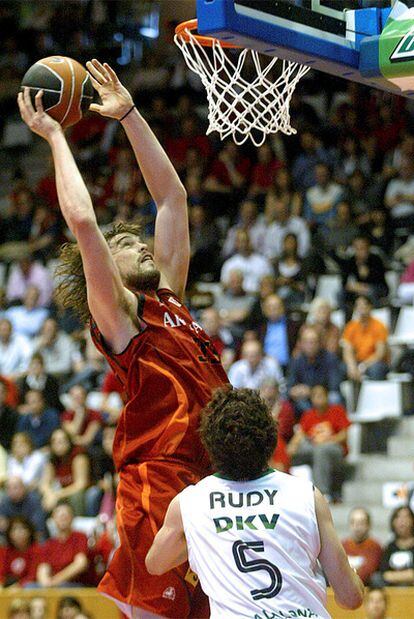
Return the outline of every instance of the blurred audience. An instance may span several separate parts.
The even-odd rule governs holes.
[[[17,426],[18,431],[27,433],[36,449],[46,448],[53,431],[61,426],[57,410],[46,406],[46,403],[42,391],[36,389],[32,389],[26,392],[24,403],[24,412],[20,416]]]
[[[410,586],[414,585],[414,514],[410,508],[406,506],[402,506],[395,509],[391,515],[390,524],[393,535],[393,539],[389,544],[384,547],[380,567],[381,578],[378,580],[387,586]]]
[[[365,614],[365,619],[389,619],[387,612],[388,608],[388,596],[384,588],[370,588],[367,592],[365,596],[364,604]]]
[[[351,380],[360,381],[365,377],[374,380],[384,380],[389,369],[387,341],[388,331],[384,324],[372,316],[372,303],[368,297],[359,296],[355,302],[353,319],[345,325],[343,336],[343,354],[348,376]]]
[[[299,354],[291,360],[287,374],[287,387],[289,396],[294,405],[297,417],[300,418],[303,412],[311,407],[310,396],[312,387],[316,385],[327,385],[329,403],[337,404],[341,402],[340,384],[343,376],[340,360],[335,354],[323,348],[319,330],[309,324],[302,328],[299,344]]]
[[[53,509],[52,517],[54,532],[50,538],[42,545],[39,555],[39,562],[36,575],[38,584],[43,587],[64,587],[78,585],[82,586],[82,578],[87,568],[87,536],[83,533],[74,531],[72,526],[74,514],[71,506],[66,502],[61,502]]]
[[[328,390],[324,385],[318,384],[311,388],[310,396],[312,408],[304,412],[296,429],[295,433],[288,446],[288,452],[294,465],[310,464],[312,468],[312,478],[316,486],[325,496],[329,502],[341,501],[341,489],[344,478],[344,458],[347,452],[347,439],[348,429],[351,424],[343,406],[336,404],[329,404],[328,397]]]
[[[103,423],[102,417],[100,413],[87,407],[86,401],[87,399],[87,391],[82,384],[78,384],[71,387],[68,394],[69,409],[64,411],[60,416],[62,427],[70,437],[73,444],[83,447],[87,447],[94,443],[97,439]]]
[[[350,511],[349,518],[349,530],[350,534],[342,543],[351,565],[357,572],[362,581],[367,585],[370,583],[371,577],[379,568],[382,554],[382,549],[379,543],[370,536],[371,522],[371,516],[367,509],[362,507],[355,507]]]
[[[244,387],[258,390],[265,379],[274,379],[279,385],[283,383],[283,374],[280,365],[275,359],[264,354],[262,344],[257,340],[245,341],[241,349],[241,358],[232,364],[228,372],[229,382],[236,388]]]
[[[14,333],[30,338],[35,337],[49,314],[49,310],[38,305],[39,299],[39,289],[35,286],[29,285],[25,292],[22,304],[10,307],[5,313],[5,317],[11,322]]]
[[[22,516],[14,516],[9,519],[6,534],[6,545],[0,548],[0,587],[23,586],[29,582],[33,582],[35,578],[40,546],[36,542],[34,527],[29,520]]]
[[[4,318],[0,320],[0,373],[6,377],[13,380],[17,379],[27,370],[32,352],[32,344],[27,338],[14,332],[10,321]]]
[[[19,477],[28,489],[33,490],[37,489],[42,478],[47,461],[47,457],[45,453],[39,450],[35,450],[30,435],[24,432],[16,432],[13,437],[10,452],[7,463],[7,473],[8,477]]]
[[[73,444],[70,436],[64,429],[58,428],[51,435],[49,444],[50,448],[50,460],[46,465],[39,489],[42,496],[42,505],[46,512],[51,512],[60,501],[66,500],[71,507],[75,515],[83,515],[87,513],[86,500],[86,491],[90,482],[90,464],[89,459],[83,449]]]
[[[27,489],[20,477],[9,477],[6,483],[6,492],[0,500],[0,535],[5,535],[11,517],[20,516],[24,517],[33,524],[37,541],[46,538],[46,517],[42,507],[39,495],[35,492]]]
[[[230,273],[235,270],[240,271],[243,275],[244,288],[247,293],[255,293],[259,290],[260,280],[266,275],[273,275],[273,269],[269,261],[262,255],[253,252],[248,233],[244,230],[238,230],[236,237],[236,253],[225,261],[222,267],[220,278],[222,285],[226,286],[228,282]]]

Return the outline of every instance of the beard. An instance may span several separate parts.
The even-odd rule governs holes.
[[[129,277],[126,283],[127,287],[133,289],[137,291],[150,291],[152,292],[157,290],[159,285],[161,273],[155,266],[153,268],[144,270],[140,269],[135,273]]]

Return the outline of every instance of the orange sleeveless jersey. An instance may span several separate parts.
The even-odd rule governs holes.
[[[138,294],[138,316],[145,325],[143,331],[136,335],[122,353],[116,355],[110,351],[92,320],[91,327],[92,338],[98,349],[103,353],[111,367],[124,386],[127,402],[120,416],[114,444],[114,461],[118,470],[128,463],[164,459],[181,461],[204,475],[208,469],[208,459],[198,436],[199,412],[208,403],[213,389],[228,382],[227,376],[221,365],[219,357],[207,335],[172,291],[165,289],[159,289],[156,298],[142,294]]]

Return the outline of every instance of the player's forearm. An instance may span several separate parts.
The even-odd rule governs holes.
[[[76,228],[78,224],[88,220],[96,221],[92,203],[90,196],[65,137],[63,132],[55,132],[49,141],[51,147],[55,169],[56,183],[59,203],[64,219],[71,230],[76,236]]]
[[[356,609],[360,607],[364,596],[364,584],[356,572],[350,568],[344,576],[343,590],[334,589],[334,595],[336,603],[341,607],[350,610]]]
[[[158,207],[165,203],[178,201],[186,207],[186,193],[178,175],[161,145],[149,126],[139,112],[135,108],[125,119],[122,124],[132,147],[138,164],[143,176],[149,192]]]

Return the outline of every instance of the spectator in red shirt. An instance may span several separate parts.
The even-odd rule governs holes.
[[[122,384],[114,372],[110,369],[106,373],[102,383],[101,392],[105,394],[109,394],[115,392],[119,394],[122,397],[124,393],[124,389]]]
[[[85,583],[88,586],[96,587],[104,574],[111,559],[118,543],[116,525],[114,519],[110,518],[106,523],[104,531],[98,534],[93,545],[90,545],[88,552],[89,568],[85,579]]]
[[[61,502],[54,509],[52,515],[54,525],[56,529],[56,534],[44,543],[41,549],[39,564],[37,570],[37,583],[43,587],[58,587],[73,586],[81,581],[88,564],[87,559],[87,538],[85,534],[73,530],[72,525],[74,514],[71,505],[66,502]]]
[[[85,515],[86,510],[85,503],[85,493],[90,481],[90,464],[87,456],[81,447],[73,445],[70,435],[64,429],[58,428],[52,434],[50,440],[50,462],[46,465],[44,474],[40,484],[40,491],[43,498],[42,503],[45,510],[50,511],[55,508],[59,501],[66,498],[77,515]]]
[[[273,379],[265,379],[260,386],[260,395],[270,410],[273,416],[278,422],[278,436],[286,443],[293,437],[293,430],[295,423],[295,416],[293,406],[288,400],[284,400],[280,398],[279,385],[277,381]]]
[[[285,438],[287,433],[291,438],[293,431],[293,427],[295,419],[293,408],[289,402],[281,400],[279,394],[279,385],[274,379],[265,379],[261,385],[259,390],[261,398],[265,401],[273,417],[278,423],[278,439],[276,448],[269,462],[270,466],[283,472],[289,472],[290,464],[290,459],[287,450],[287,442]]]
[[[177,171],[180,172],[185,168],[188,150],[194,148],[198,150],[200,160],[207,160],[211,153],[211,145],[209,140],[199,128],[197,118],[193,115],[183,117],[177,137],[168,137],[166,143],[166,148],[168,155]]]
[[[121,383],[112,370],[110,369],[105,375],[101,388],[102,398],[100,409],[104,416],[106,423],[116,423],[119,417],[122,409],[122,402],[125,402],[125,398],[126,396],[125,391]],[[118,403],[113,399],[115,394],[119,394]]]
[[[314,483],[330,502],[340,500],[341,492],[339,481],[343,475],[343,464],[347,449],[346,442],[348,428],[351,424],[343,406],[328,404],[328,389],[323,385],[316,385],[311,388],[311,400],[312,408],[308,410],[302,415],[299,426],[288,446],[288,451],[295,465],[308,464],[312,465],[313,479]]]
[[[52,156],[49,156],[48,161],[48,168],[45,175],[41,178],[37,186],[36,190],[36,194],[50,209],[54,210],[58,210],[58,202],[56,184],[55,180],[55,176]]]
[[[249,194],[251,197],[255,197],[259,195],[265,195],[267,191],[274,181],[276,171],[282,167],[283,167],[283,163],[276,158],[269,143],[265,143],[257,149],[257,162],[253,167],[251,175],[251,185],[249,190]]]
[[[19,393],[16,384],[11,380],[5,376],[0,375],[0,381],[5,387],[5,397],[4,404],[11,408],[15,408],[19,401]]]
[[[35,530],[32,524],[25,517],[19,516],[14,516],[9,521],[6,533],[6,546],[0,548],[0,587],[8,587],[12,585],[24,586],[27,582],[32,582],[35,578],[37,564],[39,551],[39,546],[35,541]]]
[[[70,387],[69,394],[71,402],[71,410],[64,411],[61,416],[62,426],[65,431],[70,435],[72,442],[76,445],[84,447],[88,447],[96,441],[98,433],[102,425],[102,418],[99,412],[87,408],[86,405],[87,392],[84,386],[79,383]]]
[[[240,155],[240,150],[236,144],[230,139],[224,145],[218,156],[213,162],[211,168],[204,185],[206,191],[226,194],[231,193],[234,189],[239,190],[245,186],[246,182],[249,177],[250,165],[249,159]]]
[[[368,585],[373,574],[379,569],[382,553],[382,549],[379,543],[370,536],[371,518],[369,513],[365,508],[357,507],[352,509],[349,516],[350,536],[342,541],[342,544],[348,557],[350,564],[357,572],[364,584]]]
[[[210,307],[203,310],[200,321],[203,328],[209,336],[211,341],[220,357],[225,349],[234,349],[235,343],[231,332],[227,327],[223,327],[219,312],[219,311],[212,307]]]

